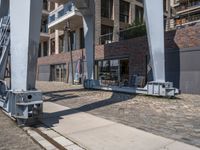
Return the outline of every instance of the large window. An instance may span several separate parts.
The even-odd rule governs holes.
[[[66,82],[66,64],[61,64],[57,65],[52,65],[51,68],[51,81]]]
[[[139,23],[143,23],[144,9],[141,7],[136,5],[135,8],[135,21]]]
[[[113,0],[101,0],[101,16],[104,17],[111,19],[112,18],[113,8]]]
[[[129,65],[128,67],[129,62],[128,59],[115,59],[111,60],[104,60],[96,61],[96,67],[97,79],[100,80],[103,85],[115,85],[117,86],[120,85],[118,84],[127,86],[129,81]]]
[[[129,23],[129,17],[130,3],[122,0],[120,0],[120,21],[125,23]]]

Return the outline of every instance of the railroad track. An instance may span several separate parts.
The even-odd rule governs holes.
[[[86,148],[84,148],[71,140],[70,140],[62,135],[58,133],[52,129],[48,127],[41,123],[41,124],[30,127],[23,127],[23,128],[31,137],[31,138],[43,148],[47,150],[86,150]]]

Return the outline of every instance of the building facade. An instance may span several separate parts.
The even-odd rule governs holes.
[[[38,67],[38,80],[57,81],[61,81],[68,82],[73,79],[70,78],[71,74],[76,77],[77,68],[81,68],[82,78],[84,78],[85,66],[86,63],[84,57],[85,57],[84,50],[85,47],[84,42],[83,19],[81,14],[77,8],[69,1],[66,3],[60,0],[54,0],[48,3],[47,8],[49,12],[48,21],[48,25],[46,22],[46,18],[44,19],[45,31],[48,26],[48,38],[41,40],[39,55],[41,57],[39,60],[45,59],[46,63]],[[96,0],[95,15],[95,45],[102,45],[121,41],[131,38],[126,36],[125,36],[129,31],[127,29],[142,25],[144,22],[144,17],[143,0]],[[138,70],[133,73],[130,68],[130,60],[127,53],[124,55],[123,48],[120,49],[121,53],[112,57],[105,57],[99,54],[97,49],[95,53],[96,62],[95,69],[95,79],[106,79],[107,83],[117,85],[121,84],[120,81],[127,85],[130,84],[133,74],[138,74],[143,77],[143,82],[146,81],[146,62],[147,64],[146,52],[144,52],[142,59],[145,63],[141,64],[142,68],[138,67]],[[164,13],[165,25],[166,31],[169,27],[168,19],[171,15],[170,1],[164,0]],[[73,56],[65,56],[72,50]],[[82,65],[78,67],[76,63],[81,60]],[[73,61],[73,71],[70,66]],[[78,50],[82,50],[82,55]],[[52,58],[56,58],[56,60],[52,61]],[[55,57],[63,58],[63,60]]]
[[[170,3],[172,3],[172,6],[175,14],[174,18],[175,22],[175,24],[177,27],[180,26],[197,23],[200,22],[200,0],[174,0]]]

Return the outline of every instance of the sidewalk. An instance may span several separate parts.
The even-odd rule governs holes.
[[[91,150],[179,150],[177,149],[186,150],[200,150],[199,148],[169,139],[154,135],[150,133],[130,127],[117,123],[110,121],[94,116],[87,113],[79,112],[77,110],[71,109],[54,103],[48,102],[44,102],[44,110],[43,123],[50,127],[59,133],[75,142],[85,148]]]

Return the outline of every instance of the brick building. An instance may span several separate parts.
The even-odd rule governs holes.
[[[84,39],[83,22],[82,17],[79,11],[75,7],[72,2],[68,1],[66,4],[59,0],[55,0],[47,3],[45,0],[44,5],[49,12],[49,20],[47,24],[47,18],[43,17],[42,23],[43,31],[45,30],[45,35],[41,39],[39,54],[39,57],[45,57],[49,56],[50,59],[54,55],[63,54],[63,55],[71,49],[74,50],[84,49]],[[116,42],[120,40],[125,39],[120,37],[122,35],[120,31],[128,28],[132,23],[137,22],[143,23],[144,19],[144,12],[142,0],[97,0],[95,10],[95,44],[98,45]],[[68,64],[64,64],[58,60],[56,64],[48,64],[51,66],[50,71],[51,76],[49,80],[56,81],[66,81],[68,80],[65,73],[69,69],[66,69]],[[165,0],[164,7],[165,17],[169,16],[170,9],[169,2]],[[65,32],[66,26],[70,29],[70,32]],[[125,60],[123,60],[124,66],[128,64]],[[56,73],[57,67],[58,69],[60,73]],[[50,35],[46,34],[48,25],[48,34]]]
[[[147,40],[146,36],[139,37],[125,40],[121,40],[120,33],[136,20],[142,21],[144,20],[143,5],[141,0],[128,0],[124,1],[120,0],[96,0],[98,4],[95,9],[95,41],[96,45],[95,50],[95,79],[104,80],[107,84],[116,85],[125,85],[132,86],[132,79],[134,75],[138,75],[144,77],[146,82],[148,78],[147,74],[148,70],[147,66],[149,58]],[[83,80],[86,70],[85,52],[84,45],[83,24],[82,17],[79,11],[74,7],[73,3],[69,2],[67,4],[48,2],[49,18],[48,26],[49,32],[49,38],[45,41],[41,41],[41,48],[39,52],[38,67],[38,80],[53,81],[57,81],[70,82],[72,72],[71,67],[71,58],[69,50],[72,49],[73,72],[75,77],[78,72]],[[165,1],[164,8],[165,28],[172,31],[166,33],[165,38],[166,45],[165,45],[167,56],[166,66],[167,70],[167,81],[173,81],[176,87],[187,93],[200,93],[198,89],[195,88],[199,86],[195,84],[200,83],[199,79],[196,79],[197,82],[187,80],[191,77],[195,79],[199,72],[199,70],[196,63],[192,66],[198,71],[194,73],[186,67],[188,66],[182,58],[185,57],[188,59],[193,55],[198,56],[199,52],[191,54],[191,50],[199,48],[200,44],[198,41],[200,28],[198,24],[193,26],[184,26],[184,28],[176,30],[171,30],[175,28],[170,24],[176,15],[173,13],[174,9],[173,1]],[[180,69],[185,67],[190,71],[186,73]],[[189,89],[189,84],[194,84],[193,88]],[[69,32],[66,32],[66,27],[68,27]],[[189,49],[187,54],[185,49]],[[190,30],[190,33],[185,32]],[[174,68],[171,66],[177,66]],[[170,5],[173,6],[171,9]],[[195,77],[192,77],[195,74]]]

